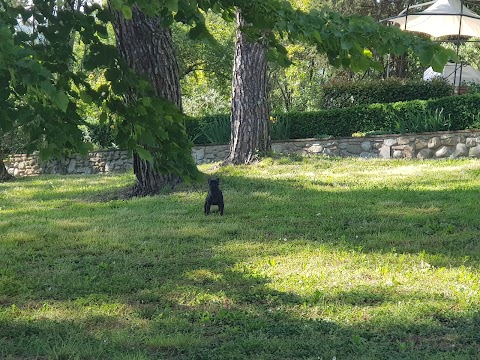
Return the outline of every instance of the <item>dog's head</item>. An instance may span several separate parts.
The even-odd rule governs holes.
[[[208,180],[208,184],[211,190],[212,189],[218,189],[219,185],[219,179],[217,178],[213,178],[215,179],[210,179]]]

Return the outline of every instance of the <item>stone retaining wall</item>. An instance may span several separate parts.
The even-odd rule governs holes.
[[[329,156],[396,159],[434,159],[468,157],[480,158],[480,131],[472,130],[468,131],[442,132],[414,134],[392,135],[382,135],[354,138],[340,138],[328,140],[318,140],[314,139],[304,140],[296,140],[284,143],[273,143],[272,150],[277,153],[292,153],[300,155],[316,154]]]
[[[132,159],[127,156],[127,151],[113,150],[109,151],[104,151],[90,152],[87,156],[75,155],[57,160],[41,161],[36,154],[27,155],[23,154],[12,155],[6,159],[5,164],[9,173],[15,176],[22,176],[44,174],[88,174],[118,172],[125,172],[133,168]]]
[[[463,131],[394,135],[381,135],[353,138],[337,138],[325,140],[319,139],[308,139],[272,142],[272,152],[283,154],[336,156],[341,157],[351,157],[397,159],[434,159],[467,157],[480,158],[480,130],[469,130]],[[51,160],[47,162],[41,162],[36,155],[13,155],[6,159],[5,163],[10,174],[17,176],[44,174],[82,174],[124,172],[132,169],[132,159],[128,157],[126,151],[113,150],[115,151],[99,151],[90,153],[85,157],[77,155],[59,160]],[[206,145],[204,146],[197,146],[192,149],[192,154],[197,164],[210,163],[223,160],[228,156],[229,145]]]

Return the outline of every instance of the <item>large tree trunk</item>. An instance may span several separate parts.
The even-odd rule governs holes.
[[[180,110],[182,109],[179,70],[173,45],[171,30],[163,27],[159,17],[153,18],[146,16],[134,5],[132,19],[126,20],[121,12],[112,10],[115,17],[114,28],[119,52],[126,60],[131,68],[148,78],[157,95],[175,103]],[[168,174],[162,174],[157,171],[151,162],[142,159],[134,152],[134,170],[137,180],[136,193],[142,195],[157,193],[162,187],[179,182],[179,177]]]
[[[230,154],[224,163],[237,164],[244,164],[252,162],[257,156],[270,150],[269,126],[269,114],[267,94],[267,67],[266,48],[259,42],[249,42],[245,34],[241,32],[240,28],[246,25],[240,10],[237,10],[237,31],[235,48],[232,89],[231,116],[231,131]]]

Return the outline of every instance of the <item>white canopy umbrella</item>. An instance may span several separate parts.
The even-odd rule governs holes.
[[[476,83],[476,84],[480,83],[480,71],[474,68],[469,65],[464,65],[452,63],[447,63],[444,68],[442,73],[435,72],[430,66],[423,74],[423,79],[428,81],[438,77],[444,79],[453,85],[454,83],[457,87],[465,84]],[[458,76],[455,80],[455,72],[461,73],[461,80]]]
[[[463,0],[438,0],[409,6],[401,12],[398,16],[383,20],[397,24],[403,30],[428,34],[434,37],[453,36],[457,36],[457,56],[461,37],[480,37],[480,16],[466,7]],[[463,69],[463,64],[455,64],[453,71],[453,83],[456,87],[462,83],[463,71],[458,71]],[[421,8],[431,5],[423,11],[417,12],[413,9]],[[456,77],[459,72],[459,78]]]
[[[457,36],[480,37],[480,16],[466,7],[461,0],[439,0],[411,6],[404,10],[397,16],[385,20],[398,24],[402,30],[425,33],[435,37],[450,36],[454,35]],[[423,11],[415,13],[409,13],[412,9],[432,4],[428,8]]]

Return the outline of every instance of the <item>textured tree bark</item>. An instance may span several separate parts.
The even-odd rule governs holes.
[[[134,5],[132,19],[126,20],[121,12],[116,11],[110,6],[115,17],[114,28],[119,52],[126,60],[132,69],[148,78],[157,95],[175,103],[180,110],[182,109],[179,69],[174,50],[171,30],[163,27],[159,17],[153,18],[146,16]],[[135,193],[141,195],[154,194],[167,185],[172,185],[180,181],[178,177],[167,174],[158,173],[151,162],[142,159],[134,152],[134,171],[137,181]]]
[[[1,148],[0,149],[0,182],[8,180],[13,178],[14,177],[10,175],[7,170],[3,160],[3,152]]]
[[[245,34],[239,29],[247,25],[241,14],[241,10],[237,10],[237,30],[235,48],[232,88],[231,117],[231,138],[229,155],[225,162],[227,164],[246,164],[255,160],[258,154],[264,153],[270,150],[269,125],[269,114],[267,94],[267,67],[266,48],[259,42],[249,42]]]

